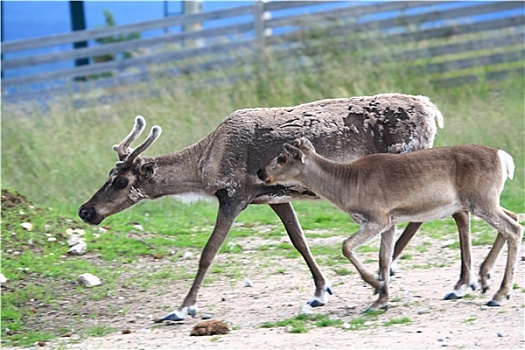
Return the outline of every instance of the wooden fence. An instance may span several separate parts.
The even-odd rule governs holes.
[[[209,12],[171,17],[127,25],[79,31],[26,40],[2,42],[2,98],[4,102],[44,99],[48,96],[124,86],[157,78],[173,78],[213,71],[223,70],[228,74],[228,69],[239,64],[248,65],[267,54],[285,59],[291,51],[304,50],[323,44],[327,35],[334,39],[331,44],[347,49],[366,41],[371,32],[381,33],[387,43],[401,47],[393,53],[391,59],[413,62],[414,67],[434,76],[437,83],[454,85],[474,82],[480,79],[498,79],[510,75],[523,74],[525,27],[524,2],[518,1],[467,2],[399,1],[363,3],[312,1],[257,1],[251,5]],[[119,41],[118,36],[140,33],[137,39]],[[180,31],[181,27],[201,23],[196,31]],[[74,42],[88,41],[89,47],[73,49]],[[362,59],[381,61],[384,57],[372,53]],[[73,62],[88,58],[89,65],[75,66]],[[102,38],[118,38],[106,44],[96,44]],[[483,76],[472,72],[473,67],[482,68]],[[315,31],[321,29],[325,35],[316,38]],[[307,65],[310,60],[301,60],[301,65]],[[233,78],[241,73],[231,71]],[[346,39],[351,35],[351,45]]]

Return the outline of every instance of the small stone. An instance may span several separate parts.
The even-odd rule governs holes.
[[[299,313],[300,314],[309,315],[314,313],[313,308],[308,304],[304,304],[301,309]]]
[[[357,308],[357,304],[348,303],[350,304],[346,304],[345,307],[346,309],[351,310],[352,310]]]
[[[442,242],[441,246],[444,248],[446,248],[452,245],[457,241],[454,240],[449,240]]]
[[[193,257],[193,253],[191,252],[185,252],[182,258],[183,259],[191,259]]]
[[[87,249],[87,245],[83,240],[79,240],[79,242],[75,245],[71,247],[68,251],[69,254],[76,255],[81,255],[86,253]]]
[[[7,282],[8,281],[6,277],[1,273],[0,274],[0,284],[3,284]]]
[[[251,287],[253,286],[253,282],[249,279],[245,279],[245,287]]]
[[[506,334],[504,332],[500,331],[498,331],[497,334],[498,337],[506,337]]]
[[[81,275],[77,277],[77,282],[82,285],[89,288],[96,286],[101,285],[101,282],[99,278],[89,273],[86,273]]]
[[[202,321],[203,320],[207,320],[212,318],[214,316],[211,314],[205,314],[201,316]]]
[[[143,226],[139,224],[136,224],[132,227],[135,227],[133,228],[139,231],[143,231],[144,230]]]
[[[123,331],[122,329],[122,334],[130,334],[133,332],[129,329],[124,329]]]
[[[79,243],[81,239],[80,238],[79,236],[75,235],[71,235],[68,240],[67,242],[70,247],[75,245]]]
[[[58,241],[57,240],[57,238],[53,237],[48,237],[47,241],[52,242]]]
[[[24,222],[20,224],[21,227],[28,231],[32,231],[33,225],[31,223],[27,222]]]

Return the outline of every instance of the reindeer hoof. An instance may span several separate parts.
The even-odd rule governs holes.
[[[312,307],[317,307],[324,306],[327,300],[327,298],[326,293],[332,296],[333,292],[331,287],[328,283],[323,286],[323,287],[322,291],[319,296],[314,295],[306,304]]]
[[[460,299],[463,297],[461,296],[460,296],[453,292],[449,292],[451,293],[446,294],[443,299],[444,300],[453,300]]]
[[[488,286],[483,286],[481,290],[482,292],[482,294],[484,294],[491,288]]]
[[[500,302],[495,300],[492,300],[488,302],[487,301],[486,306],[492,307],[496,307],[500,306]]]
[[[156,323],[161,323],[164,321],[181,321],[185,319],[185,318],[188,314],[192,316],[193,317],[195,317],[197,312],[197,307],[194,305],[188,307],[184,307],[180,310],[174,311],[162,318],[153,320]]]
[[[180,321],[184,320],[184,317],[181,317],[176,314],[175,312],[171,313],[162,318],[155,319],[154,322],[157,323],[161,323],[165,321]]]
[[[308,300],[307,305],[308,305],[312,307],[320,307],[325,305],[326,304],[317,299],[313,299],[309,301]]]
[[[472,283],[470,286],[470,287],[474,292],[476,290],[477,286],[475,283]]]
[[[388,312],[389,305],[387,304],[385,305],[380,306],[382,307],[377,308],[373,306],[371,306],[366,309],[362,312],[363,314],[376,312],[382,310],[386,312],[387,310]]]

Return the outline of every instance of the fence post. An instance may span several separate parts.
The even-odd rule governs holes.
[[[84,1],[70,1],[69,4],[72,30],[74,31],[81,30],[85,30],[86,28],[84,8]],[[80,59],[76,59],[75,62],[76,66],[86,65],[90,63],[88,58],[82,58]],[[87,47],[88,45],[87,41],[83,41],[79,42],[72,43],[75,49],[80,48]]]
[[[254,25],[255,39],[256,53],[257,57],[264,57],[265,49],[265,37],[270,36],[272,32],[270,28],[265,28],[265,21],[271,18],[271,14],[269,11],[265,11],[265,3],[269,0],[256,0],[254,4]]]
[[[183,15],[189,15],[203,12],[202,11],[202,0],[195,0],[193,1],[182,1],[183,11],[182,9]],[[196,31],[202,29],[202,23],[198,22],[194,22],[183,26],[182,31],[185,32]],[[200,47],[204,46],[201,38],[196,40],[185,40],[184,45],[186,47]]]

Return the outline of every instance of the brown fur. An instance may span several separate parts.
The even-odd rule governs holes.
[[[193,284],[180,308],[165,318],[171,320],[184,318],[188,312],[193,315],[196,309],[197,293],[208,269],[237,216],[250,204],[268,204],[280,218],[295,248],[300,252],[310,269],[315,283],[315,293],[309,304],[313,306],[322,306],[331,288],[311,253],[291,203],[292,199],[307,199],[318,198],[316,194],[301,185],[281,186],[267,186],[258,179],[257,171],[267,165],[270,160],[277,155],[282,144],[302,136],[308,136],[323,156],[340,161],[352,161],[365,155],[377,153],[400,153],[432,147],[437,125],[442,127],[442,114],[426,97],[397,94],[379,94],[381,95],[322,100],[291,107],[243,109],[232,113],[211,133],[196,144],[179,151],[155,157],[143,157],[139,155],[160,135],[160,127],[154,127],[147,140],[132,152],[129,148],[131,144],[140,134],[146,122],[141,118],[137,118],[134,130],[115,148],[120,160],[107,181],[91,199],[79,208],[79,217],[91,224],[98,224],[108,216],[126,209],[143,199],[152,199],[164,196],[191,193],[219,199],[219,208],[214,229],[201,255],[198,271]],[[414,234],[421,223],[412,223],[410,233]],[[410,237],[404,236],[405,243]]]
[[[201,336],[220,335],[229,333],[230,329],[223,321],[213,320],[206,320],[196,324],[191,331],[190,336]]]
[[[492,251],[482,265],[482,270],[491,267],[502,245],[502,241],[506,240],[508,245],[507,267],[501,286],[488,305],[497,306],[512,291],[512,282],[524,228],[516,222],[516,215],[500,207],[499,199],[506,177],[512,177],[514,165],[511,157],[503,151],[476,145],[467,145],[427,149],[404,154],[377,154],[366,156],[349,163],[334,162],[317,154],[312,144],[304,137],[284,146],[284,151],[267,166],[261,177],[269,185],[293,183],[300,183],[349,214],[362,228],[343,243],[343,253],[355,266],[364,280],[375,288],[379,295],[378,299],[370,308],[386,308],[388,304],[388,279],[393,248],[395,224],[405,221],[427,221],[466,211],[478,216],[500,232]],[[355,248],[381,232],[382,236],[380,255],[380,266],[383,282],[377,281],[374,276],[365,269],[354,252]],[[487,289],[486,276],[482,276],[483,290]],[[469,235],[461,238],[470,240]]]

